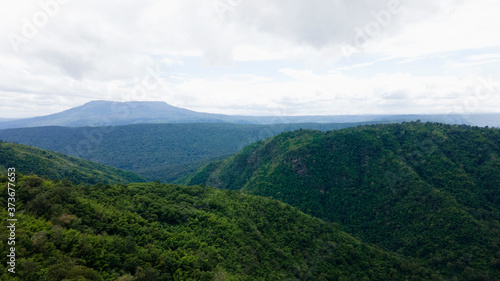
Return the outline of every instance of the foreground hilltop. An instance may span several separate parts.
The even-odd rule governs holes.
[[[141,281],[170,280],[408,280],[442,280],[439,275],[413,261],[363,243],[330,224],[307,215],[288,205],[272,199],[200,186],[188,187],[155,183],[120,185],[74,185],[67,181],[52,181],[33,176],[17,176],[18,190],[16,208],[18,222],[16,248],[18,252],[16,276],[6,271],[5,264],[0,265],[2,280],[133,280]],[[0,176],[1,192],[6,193],[7,176]],[[9,255],[7,247],[0,247],[0,255]],[[1,208],[0,215],[7,217],[6,208]],[[6,206],[6,198],[1,196],[0,203]],[[2,228],[0,235],[6,237],[6,229]]]
[[[304,130],[281,134],[273,138],[250,145],[229,159],[209,164],[191,177],[186,184],[204,184],[227,189],[240,190],[246,193],[271,197],[290,204],[309,214],[341,225],[343,229],[367,242],[373,243],[387,250],[424,260],[427,266],[459,280],[495,280],[500,278],[500,130],[465,126],[454,126],[430,123],[411,122],[400,124],[365,126],[327,132]]]

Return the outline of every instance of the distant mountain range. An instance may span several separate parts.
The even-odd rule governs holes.
[[[392,123],[396,122],[420,120],[424,122],[428,121],[452,124],[463,124],[481,126],[491,126],[500,127],[500,114],[452,114],[430,115],[342,115],[320,116],[243,116],[203,113],[173,106],[163,102],[124,102],[102,101],[93,101],[80,106],[58,113],[45,116],[23,119],[10,120],[0,119],[0,129],[48,126],[63,126],[72,127],[95,126],[110,126],[147,123],[226,123],[249,124],[274,124],[297,123],[332,123],[355,122],[388,122]]]

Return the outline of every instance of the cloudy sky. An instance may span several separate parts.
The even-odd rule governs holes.
[[[156,1],[116,0],[99,1],[51,0],[19,1],[1,1],[0,10],[0,118],[17,118],[50,114],[81,105],[92,100],[135,101],[164,101],[173,105],[203,112],[252,115],[305,115],[500,112],[500,0],[310,0],[178,0]]]

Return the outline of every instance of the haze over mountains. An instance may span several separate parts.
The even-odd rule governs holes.
[[[19,210],[25,212],[24,219],[35,230],[19,243],[29,250],[30,258],[22,259],[22,266],[43,269],[22,272],[26,280],[43,280],[63,276],[67,279],[84,275],[87,280],[114,280],[119,277],[141,280],[201,279],[212,280],[225,275],[221,280],[281,280],[285,278],[308,280],[415,280],[497,280],[500,275],[500,209],[500,129],[477,126],[499,126],[499,116],[494,114],[444,115],[386,115],[251,117],[201,113],[175,107],[162,102],[117,102],[97,101],[50,116],[0,122],[1,126],[14,128],[0,129],[0,140],[19,143],[0,142],[0,169],[15,166],[20,173],[20,183],[28,192],[20,193],[26,205],[20,204]],[[152,181],[186,184],[192,187],[176,186]],[[45,261],[52,256],[62,257],[55,263]],[[97,256],[90,249],[99,249],[105,256]],[[0,181],[6,182],[8,177],[0,175]]]
[[[453,124],[463,124],[481,126],[500,126],[500,114],[458,114],[424,115],[336,115],[334,111],[330,116],[243,116],[203,113],[173,106],[163,102],[127,102],[94,101],[62,112],[40,117],[12,120],[0,120],[0,129],[29,127],[52,126],[80,127],[87,126],[109,126],[146,123],[226,123],[249,124],[272,124],[295,123],[333,123],[356,122],[371,122],[375,123],[388,122],[417,121],[415,120],[438,122]]]
[[[202,1],[37,0],[0,2],[0,129],[0,252],[0,281],[500,281],[500,36],[496,36],[500,22],[500,1],[486,0],[437,1],[433,0],[269,1],[220,0]]]

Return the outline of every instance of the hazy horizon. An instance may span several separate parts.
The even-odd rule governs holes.
[[[197,3],[182,1],[103,1],[29,0],[30,1],[3,3],[0,10],[0,74],[0,118],[25,118],[53,114],[96,100],[133,101],[163,101],[171,105],[201,112],[232,115],[263,116],[430,114],[500,113],[500,39],[496,35],[500,21],[496,13],[500,8],[500,2],[491,0],[429,1],[389,0],[323,1],[314,3],[303,1],[276,1],[214,0]]]
[[[254,115],[228,114],[224,114],[222,115],[235,116],[260,117],[291,117],[324,116],[387,116],[396,116],[415,115],[419,116],[436,115],[476,115],[483,114],[487,115],[492,114],[500,114],[499,112],[470,112],[466,113],[446,112],[440,113],[420,113],[412,114],[414,113],[388,114],[383,113],[379,114],[334,114],[312,115]],[[86,105],[89,103],[96,102],[124,103],[139,103],[143,102],[160,103],[167,103],[163,101],[119,101],[97,100],[93,100],[84,104],[73,107],[59,111],[43,115],[32,116],[17,118],[12,118],[4,117],[0,116],[0,121],[8,121],[14,119],[27,119],[48,116],[55,114],[62,113],[62,112]],[[194,112],[202,113],[217,114],[217,113],[199,111]]]

